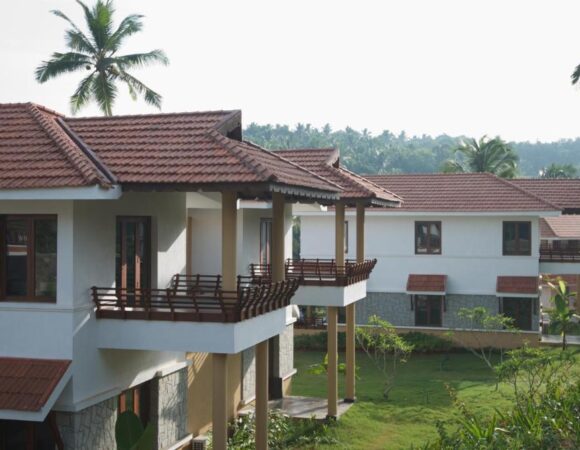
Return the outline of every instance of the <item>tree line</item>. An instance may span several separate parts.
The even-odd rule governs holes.
[[[474,139],[463,136],[450,136],[445,134],[433,137],[428,135],[410,136],[403,132],[396,134],[386,130],[373,136],[367,129],[360,131],[348,127],[341,130],[333,130],[329,125],[319,128],[306,124],[299,124],[293,128],[286,125],[259,125],[252,122],[244,131],[244,138],[268,149],[336,147],[340,149],[342,163],[351,170],[365,174],[428,173],[447,171],[476,171],[469,168],[470,157],[475,165],[480,164],[476,157],[484,152],[495,154],[495,161],[507,160],[496,173],[501,176],[534,177],[542,176],[553,177],[575,177],[579,175],[578,168],[580,161],[580,138],[547,143],[539,142],[505,142],[498,138],[486,138]]]

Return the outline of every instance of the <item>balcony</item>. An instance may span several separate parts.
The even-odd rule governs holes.
[[[343,266],[338,266],[334,259],[302,259],[296,260],[288,259],[285,265],[285,275],[287,280],[298,280],[300,288],[292,298],[292,304],[315,306],[334,306],[343,307],[366,297],[366,281],[377,263],[376,259],[359,262],[352,260],[347,260]],[[271,278],[271,265],[250,264],[251,277],[254,283],[268,282]]]
[[[297,278],[275,283],[254,280],[250,277],[238,277],[237,289],[230,291],[222,289],[222,276],[196,275],[175,275],[168,289],[128,289],[92,287],[92,299],[95,304],[100,348],[144,350],[162,350],[225,353],[235,353],[278,334],[285,328],[288,319],[286,310],[299,285]]]
[[[570,245],[563,248],[559,246],[555,246],[551,243],[546,242],[542,242],[540,248],[540,262],[575,263],[580,263],[580,245]],[[573,243],[577,241],[569,241]]]

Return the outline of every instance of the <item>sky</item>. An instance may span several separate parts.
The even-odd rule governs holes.
[[[339,129],[348,126],[376,134],[385,129],[415,135],[498,135],[508,140],[548,141],[580,137],[580,89],[570,85],[570,75],[580,60],[580,1],[555,0],[547,1],[491,0],[329,0],[162,0],[115,0],[118,20],[131,12],[144,14],[144,32],[127,40],[126,53],[162,48],[170,58],[169,67],[150,67],[134,73],[163,96],[163,112],[242,109],[244,124],[288,124],[307,123]],[[69,115],[69,98],[84,73],[71,74],[41,85],[34,80],[34,68],[54,51],[64,51],[65,22],[49,13],[50,9],[60,9],[83,28],[81,8],[72,0],[17,0],[2,6],[0,34],[0,102],[34,101]],[[133,102],[123,87],[114,109],[115,114],[143,114],[157,111],[142,101]],[[96,107],[88,107],[79,115],[100,115]]]

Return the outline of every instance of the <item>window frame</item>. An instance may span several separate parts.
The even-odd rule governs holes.
[[[152,384],[150,380],[125,390],[120,393],[117,400],[118,413],[121,414],[127,411],[132,411],[141,421],[144,427],[148,425],[151,421],[151,411],[150,407],[151,397],[151,392]],[[127,402],[129,395],[133,403],[129,406]]]
[[[443,328],[443,315],[445,311],[445,306],[444,295],[413,294],[412,299],[413,303],[414,317],[414,326],[418,327]],[[439,324],[435,325],[431,324],[431,310],[429,307],[427,310],[427,324],[417,324],[418,301],[418,297],[422,297],[427,298],[429,303],[434,303],[439,300]]]
[[[502,221],[502,256],[531,256],[532,252],[532,221]],[[519,225],[523,224],[527,224],[529,227],[529,232],[530,240],[529,249],[526,251],[521,251],[520,248]],[[508,251],[506,248],[506,241],[505,237],[506,231],[506,226],[515,224],[515,234],[514,238],[516,249],[513,251]]]
[[[57,226],[56,244],[57,246],[57,273],[55,282],[58,290],[58,214],[0,214],[0,303],[5,302],[38,303],[57,303],[57,293],[54,297],[48,296],[38,296],[34,294],[36,285],[36,259],[35,236],[35,221],[39,219],[51,219],[55,221]],[[29,237],[27,244],[27,277],[26,284],[27,294],[23,296],[7,295],[6,290],[7,279],[6,268],[6,222],[11,219],[15,219],[26,220]]]
[[[414,246],[415,251],[415,255],[442,255],[442,221],[415,221]],[[427,224],[428,235],[427,233],[427,243],[426,252],[418,252],[418,235],[419,227]],[[431,250],[431,242],[430,235],[431,237],[430,226],[434,224],[439,227],[439,238],[440,240],[439,251],[435,252]]]

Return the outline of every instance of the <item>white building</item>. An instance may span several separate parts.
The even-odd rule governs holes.
[[[401,208],[367,211],[365,256],[378,259],[377,265],[369,281],[367,298],[357,304],[357,323],[364,324],[371,314],[377,314],[400,328],[427,329],[465,328],[469,325],[457,315],[460,308],[484,307],[492,313],[500,313],[513,318],[516,326],[523,330],[537,330],[539,322],[539,278],[541,274],[563,275],[580,273],[579,252],[572,235],[569,242],[561,240],[575,257],[576,261],[547,261],[547,244],[549,237],[539,235],[547,232],[546,224],[579,223],[573,216],[561,216],[562,212],[569,213],[580,206],[580,199],[568,199],[568,206],[561,206],[509,181],[487,174],[411,174],[397,175],[365,176],[371,181],[399,196],[403,202]],[[325,231],[332,220],[332,212],[310,207],[298,207],[294,209],[301,218],[301,258],[326,258],[332,255],[332,239]],[[353,237],[356,227],[353,211],[347,211],[348,231],[347,257],[352,259]],[[567,190],[577,188],[578,180],[570,180]],[[325,160],[321,152],[320,161]],[[524,180],[533,183],[537,180]]]

